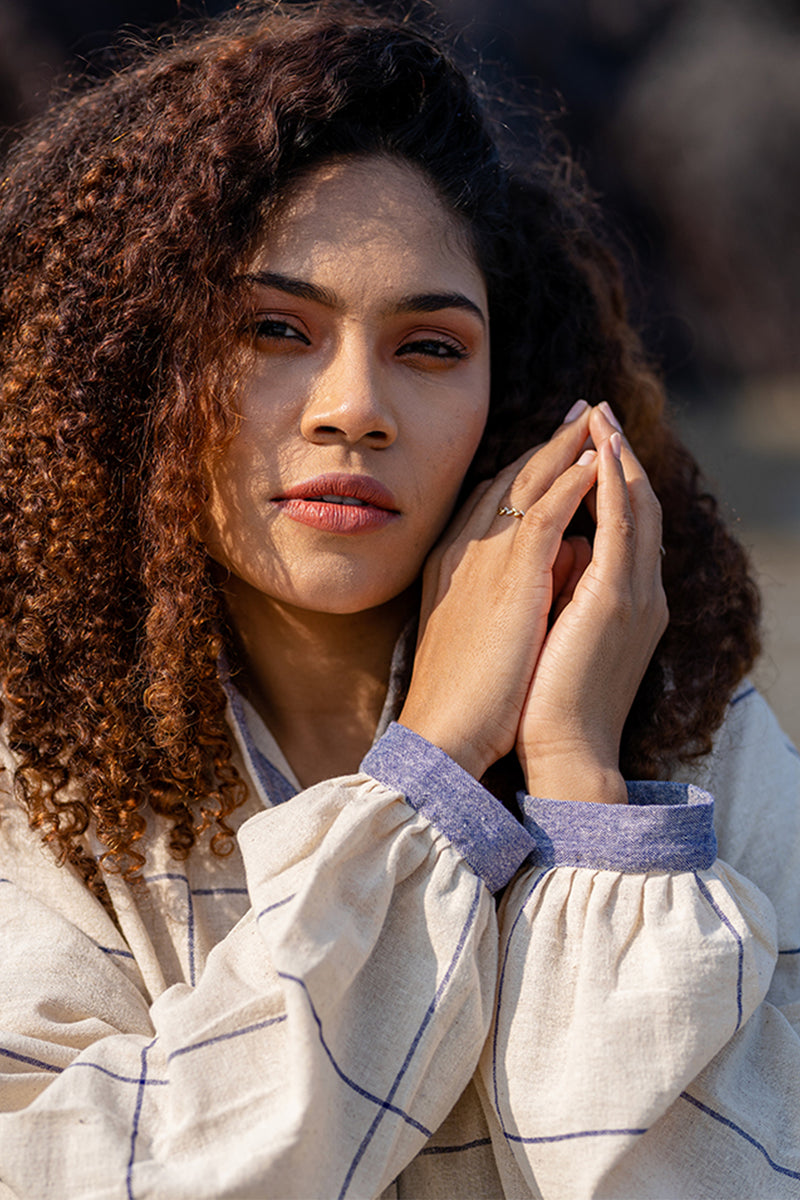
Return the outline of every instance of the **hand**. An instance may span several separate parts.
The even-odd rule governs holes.
[[[580,454],[589,432],[588,406],[572,422],[562,425],[549,442],[527,454],[474,492],[428,560],[424,573],[420,634],[409,693],[398,720],[440,747],[478,779],[491,764],[513,748],[537,659],[545,639],[554,594],[553,571],[557,562],[564,587],[572,570],[562,545],[569,521],[596,481],[595,453]],[[501,503],[525,512],[524,520],[497,513]]]
[[[518,729],[517,750],[530,794],[559,799],[583,799],[608,802],[625,801],[626,793],[618,767],[619,745],[623,726],[650,658],[665,629],[668,615],[661,577],[660,543],[661,531],[660,508],[644,472],[630,448],[599,407],[592,410],[589,427],[597,453],[596,532],[591,559],[576,582],[574,568],[556,607],[556,618],[542,648]]]

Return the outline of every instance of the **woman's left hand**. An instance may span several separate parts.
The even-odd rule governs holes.
[[[556,617],[542,648],[521,717],[516,746],[530,794],[557,799],[626,802],[627,794],[618,763],[621,732],[649,661],[667,625],[668,613],[661,577],[661,509],[644,472],[631,449],[599,406],[591,413],[590,434],[597,448],[596,533],[591,558],[579,578],[568,580],[555,611]]]

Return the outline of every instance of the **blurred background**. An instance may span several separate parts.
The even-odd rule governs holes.
[[[608,214],[631,287],[633,309],[648,348],[662,364],[679,428],[700,461],[729,518],[750,552],[765,601],[765,654],[755,676],[791,737],[800,742],[800,135],[800,0],[436,0],[436,7],[466,45],[478,49],[487,77],[513,80],[556,118]],[[0,123],[7,143],[21,123],[38,113],[57,82],[74,71],[111,69],[114,46],[136,30],[229,6],[210,0],[203,9],[168,0],[0,0]]]

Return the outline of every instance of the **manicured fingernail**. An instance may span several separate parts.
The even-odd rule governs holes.
[[[596,450],[586,450],[580,457],[577,462],[577,465],[585,466],[593,462],[596,456]]]
[[[597,405],[612,426],[621,433],[622,431],[622,426],[608,403],[604,401]]]
[[[567,424],[573,422],[588,407],[587,401],[583,399],[578,399],[569,410],[563,420],[563,424]]]
[[[609,440],[613,454],[618,460],[621,458],[622,446],[622,441],[620,433],[616,432],[611,435]]]

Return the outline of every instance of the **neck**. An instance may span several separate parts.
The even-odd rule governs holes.
[[[274,735],[301,785],[306,787],[325,778],[354,773],[372,741],[385,700],[393,651],[398,637],[413,610],[415,598],[407,592],[381,607],[354,614],[311,613],[276,601],[242,584],[226,590],[227,607],[246,669],[235,680]]]

